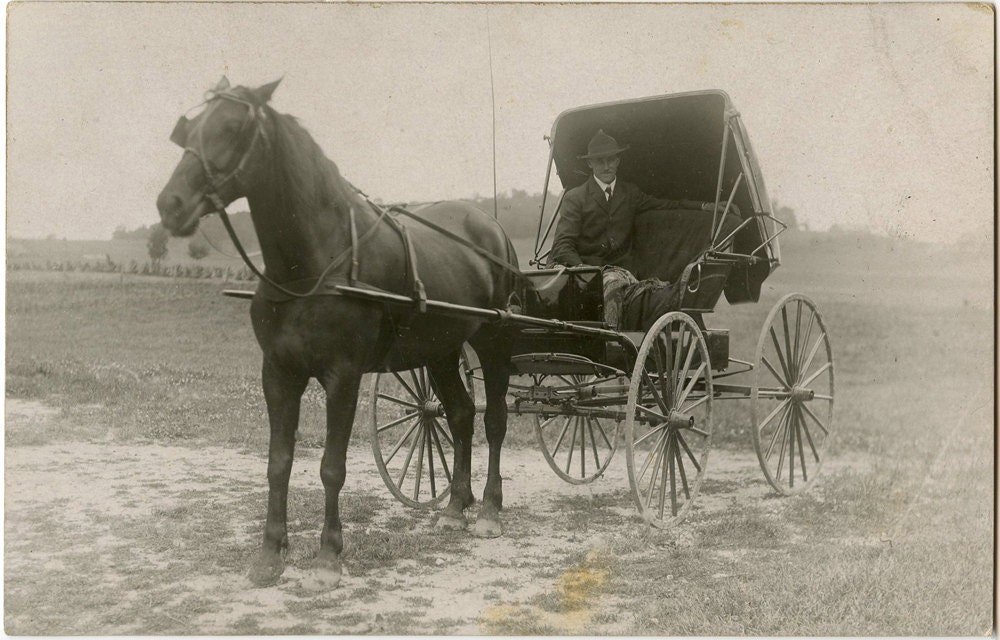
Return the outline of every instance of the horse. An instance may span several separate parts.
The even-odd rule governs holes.
[[[268,494],[263,541],[248,570],[248,578],[259,587],[276,583],[283,572],[288,545],[287,499],[301,399],[309,380],[317,379],[326,393],[326,434],[320,474],[325,491],[325,516],[318,553],[302,585],[319,589],[336,587],[342,574],[343,536],[338,501],[346,476],[346,454],[363,373],[427,367],[444,409],[454,445],[451,499],[436,521],[436,528],[459,530],[469,527],[464,511],[476,502],[471,489],[471,453],[475,407],[459,375],[460,350],[466,341],[474,349],[482,367],[486,399],[484,421],[489,450],[488,474],[479,515],[470,533],[481,537],[501,536],[502,482],[499,463],[507,422],[506,394],[509,381],[512,336],[506,327],[477,318],[444,316],[340,295],[335,285],[348,283],[394,293],[484,308],[502,308],[510,304],[518,271],[497,266],[518,264],[513,247],[497,221],[473,206],[458,202],[441,202],[422,208],[414,218],[396,220],[352,186],[294,117],[276,112],[268,103],[280,80],[254,88],[232,87],[224,77],[207,95],[203,112],[190,120],[182,116],[170,139],[186,150],[156,201],[162,224],[173,236],[191,236],[203,216],[219,212],[226,224],[225,207],[241,196],[247,198],[265,269],[251,303],[250,318],[262,354],[261,379],[270,427],[267,470]]]

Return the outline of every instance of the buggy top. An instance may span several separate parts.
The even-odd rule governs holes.
[[[786,226],[771,215],[771,207],[758,163],[738,112],[724,91],[706,90],[598,104],[566,110],[556,118],[549,137],[550,155],[543,194],[542,211],[532,264],[545,265],[559,211],[544,220],[553,164],[565,192],[585,182],[591,174],[585,160],[580,159],[594,133],[601,129],[627,147],[617,176],[655,197],[716,202],[716,213],[658,212],[637,217],[633,249],[638,277],[676,281],[687,266],[697,262],[726,262],[730,267],[724,290],[729,303],[758,301],[761,284],[780,263],[778,236]]]

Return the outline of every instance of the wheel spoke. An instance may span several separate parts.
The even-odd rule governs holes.
[[[676,464],[681,477],[682,485],[686,500],[691,501],[691,496],[687,480],[683,461],[679,449],[675,447]],[[679,435],[678,433],[678,442],[680,442]]]
[[[399,489],[402,489],[402,485],[410,465],[413,455],[418,443],[419,438],[415,437],[409,449],[398,480],[396,484]],[[416,426],[420,426],[421,422],[418,422]]]
[[[816,462],[818,463],[821,461],[820,456],[816,447],[813,441],[810,431],[806,422],[803,417],[801,424],[802,429],[805,434],[807,441],[814,456]]]
[[[649,390],[651,391],[653,398],[663,413],[665,415],[669,413],[669,408],[660,395],[648,373],[644,370],[642,373],[642,382],[648,384]]]
[[[581,478],[586,477],[586,467],[585,463],[586,449],[586,437],[587,431],[584,417],[580,417],[578,421],[581,441],[580,442],[581,449],[580,454],[580,462]]]
[[[452,448],[454,448],[454,443],[451,436],[449,432],[450,428],[447,430],[440,424],[436,418],[432,420],[436,428],[445,439]]]
[[[702,468],[699,462],[696,458],[683,437],[677,432],[676,437],[679,443],[684,450],[687,455],[698,472],[701,472]]]
[[[778,435],[784,431],[784,426],[789,414],[791,405],[785,407],[785,411],[782,415],[774,432],[771,437],[768,447],[764,458],[769,460],[772,454],[773,448],[776,442]]]
[[[825,435],[829,435],[829,432],[827,428],[823,423],[805,404],[799,405],[804,412],[816,422]]]
[[[421,411],[416,411],[411,413],[407,414],[402,417],[392,421],[384,425],[378,427],[377,430],[380,433],[393,427],[401,423],[414,418],[420,415]]]
[[[414,399],[418,399],[422,398],[422,395],[416,392],[413,387],[408,384],[398,372],[391,372],[394,377],[400,384]],[[412,376],[412,369],[410,372]]]
[[[667,420],[667,416],[657,412],[645,406],[641,405],[636,406],[637,411],[640,411],[654,418],[659,422],[663,422]]]
[[[804,372],[808,371],[813,359],[818,351],[820,346],[824,342],[825,334],[822,334],[817,337],[816,341],[813,345],[807,358],[800,370]],[[800,382],[799,385],[804,386],[807,382]]]
[[[797,431],[797,424],[795,418],[798,416],[793,407],[792,415],[788,425],[789,445],[788,471],[789,479],[789,487],[794,489],[794,479],[795,465],[794,461],[795,449],[795,443]]]
[[[595,436],[593,424],[594,420],[588,416],[586,419],[587,430],[589,431],[592,451],[594,455],[594,459],[595,469],[600,469],[601,465],[601,462],[597,447],[597,442]],[[600,430],[600,426],[598,424],[598,430]]]
[[[386,466],[389,463],[415,430],[420,426],[420,420],[417,420],[404,434],[396,444],[390,454],[385,460]]]
[[[685,401],[699,379],[699,377],[703,372],[707,366],[707,362],[702,362],[691,379],[688,385],[686,386],[675,405],[678,407]]]
[[[606,433],[600,420],[595,418],[594,417],[593,421],[596,426],[598,431],[601,435],[604,441],[610,449],[614,449],[614,446],[608,438]]]
[[[446,456],[441,443],[440,438],[437,432],[441,427],[435,422],[434,427],[430,432],[441,461],[442,469],[449,484],[450,484],[452,479],[450,470],[448,466]]]
[[[795,379],[795,369],[793,368],[792,351],[790,340],[787,313],[787,306],[782,306],[781,311],[782,321],[784,333],[785,353],[787,356],[789,379]]]
[[[419,491],[423,473],[423,461],[426,439],[426,427],[421,429],[421,432],[418,438],[419,442],[419,448],[417,458],[413,496],[413,501],[419,501]]]
[[[761,360],[765,366],[772,374],[778,382],[780,382],[785,389],[791,388],[787,378],[783,378],[776,370],[767,358],[766,356],[762,356]]]
[[[568,476],[569,473],[575,449],[576,438],[579,424],[579,417],[575,416],[573,420],[573,430],[571,438],[571,442],[568,451],[568,455],[566,463],[565,471]]]
[[[778,464],[776,469],[775,480],[780,479],[784,463],[786,448],[790,427],[791,410],[787,415],[789,419],[782,430],[781,444],[779,450],[779,455]]]
[[[791,361],[796,371],[799,364],[799,341],[801,334],[801,324],[802,308],[803,304],[801,300],[797,300],[796,311],[796,318],[793,350],[792,352]]]
[[[671,516],[673,517],[677,515],[678,508],[676,486],[676,475],[675,454],[676,446],[673,438],[668,439],[667,450],[669,474],[671,509]],[[663,516],[663,500],[661,497],[660,514],[661,520]]]
[[[791,402],[791,398],[786,398],[774,408],[770,414],[759,424],[758,429],[761,432],[763,432],[764,428],[770,423],[777,414]]]
[[[419,397],[427,398],[427,393],[421,382],[420,376],[417,374],[421,371],[416,369],[410,369],[409,374],[414,388],[418,391]]]
[[[806,379],[799,384],[804,387],[810,384],[811,382],[828,369],[832,367],[832,362],[826,362],[824,365]]]
[[[407,407],[417,409],[422,409],[422,407],[415,403],[403,400],[387,394],[381,392],[377,394],[377,398],[387,400],[394,403]]]
[[[648,492],[646,498],[645,508],[649,509],[650,503],[654,494],[658,477],[663,474],[663,469],[660,468],[663,461],[663,455],[665,448],[665,441],[668,433],[665,429],[664,434],[664,438],[658,441],[658,445],[654,459],[653,466],[648,487]]]
[[[806,329],[802,336],[802,340],[799,346],[799,358],[795,365],[799,371],[806,371],[801,367],[806,358],[806,345],[809,344],[809,340],[812,336],[812,330],[813,326],[816,322],[816,313],[810,309],[809,318],[809,324],[806,325]]]
[[[674,373],[677,377],[675,389],[675,398],[680,394],[682,398],[673,402],[673,406],[680,406],[683,402],[684,397],[686,397],[686,393],[681,395],[681,390],[692,362],[695,353],[697,352],[699,344],[697,340],[691,340],[683,367]],[[697,379],[698,375],[705,367],[704,361],[696,374],[692,377],[692,381]],[[690,390],[690,384],[687,390]]]
[[[636,482],[637,486],[641,483],[642,479],[645,475],[646,471],[655,458],[655,454],[659,451],[668,431],[664,428],[654,432],[658,434],[654,447],[650,449],[646,457],[646,460],[639,474],[638,474]],[[645,436],[652,435],[653,431],[652,431]]]
[[[425,446],[427,455],[428,469],[428,474],[431,487],[431,494],[433,499],[437,497],[434,463],[434,454],[432,433],[434,428],[432,424],[430,428],[425,430],[425,438],[426,442]]]
[[[649,431],[634,441],[633,446],[637,448],[641,443],[654,434],[657,434],[661,432],[663,428],[662,426],[653,426],[651,423],[650,427],[650,431]],[[662,425],[662,420],[660,424]]]
[[[793,380],[788,367],[786,363],[773,325],[769,329],[769,331],[781,368],[784,373],[784,380]]]
[[[565,418],[565,422],[562,430],[554,448],[553,449],[551,454],[554,459],[563,441],[569,427],[570,420],[569,416],[561,416]]]
[[[709,401],[711,397],[707,393],[699,397],[690,404],[682,409],[678,409],[683,413],[690,413],[694,409],[703,404]]]
[[[798,449],[803,482],[808,482],[807,472],[802,439],[802,430],[804,430],[804,420],[800,414],[796,411],[796,425]]]

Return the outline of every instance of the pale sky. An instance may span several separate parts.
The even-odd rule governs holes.
[[[548,151],[544,138],[560,111],[587,104],[709,88],[726,90],[741,113],[758,156],[771,198],[795,209],[799,218],[818,230],[835,224],[867,227],[881,233],[931,240],[993,234],[994,61],[993,18],[989,5],[937,4],[779,5],[537,5],[14,3],[7,5],[7,237],[110,238],[113,228],[158,222],[155,199],[182,153],[167,140],[174,123],[225,73],[234,85],[254,86],[285,76],[271,103],[277,110],[297,116],[350,181],[382,200],[433,200],[493,193],[490,66],[491,39],[496,110],[496,166],[498,190],[542,191]]]

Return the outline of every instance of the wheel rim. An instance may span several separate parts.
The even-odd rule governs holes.
[[[544,415],[532,414],[536,439],[549,466],[560,478],[572,484],[588,484],[602,475],[607,468],[618,446],[620,421],[583,414],[572,414]],[[539,384],[560,397],[586,404],[588,398],[596,399],[601,395],[601,385],[618,381],[618,377],[608,378],[572,374],[546,376]]]
[[[453,442],[444,411],[430,383],[430,378],[426,367],[404,371],[373,375],[369,394],[370,406],[369,434],[376,465],[383,480],[392,494],[403,503],[418,508],[428,508],[440,503],[450,492],[453,456]],[[474,395],[467,358],[463,354],[459,364],[463,380],[470,395]]]
[[[712,438],[712,379],[706,342],[696,323],[687,314],[672,312],[661,317],[646,335],[640,347],[630,383],[625,422],[628,472],[634,500],[643,517],[654,526],[667,527],[676,524],[692,506],[705,475]]]
[[[769,484],[780,493],[790,495],[803,491],[814,483],[824,460],[824,453],[833,429],[834,363],[828,331],[813,302],[801,294],[791,294],[781,299],[770,312],[761,333],[756,351],[754,382],[751,393],[752,432],[755,451],[762,470]]]

